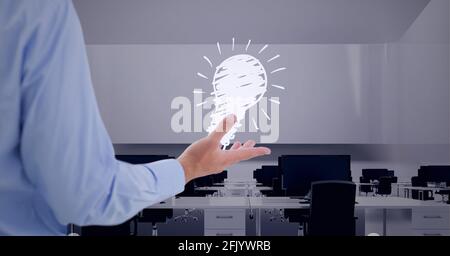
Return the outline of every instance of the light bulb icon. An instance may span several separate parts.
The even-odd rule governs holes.
[[[245,116],[245,112],[251,107],[258,103],[267,90],[267,74],[261,62],[256,58],[247,54],[238,54],[230,57],[217,66],[212,83],[214,90],[213,94],[215,97],[214,102],[215,110],[211,117],[212,119],[211,124],[207,131],[212,132],[221,121],[228,115],[232,114],[236,115],[237,120],[235,125],[231,129],[221,140],[221,144],[225,147],[229,145],[231,140],[234,139],[237,129],[242,125],[240,123]]]
[[[206,131],[210,133],[215,130],[218,124],[227,116],[231,114],[235,115],[237,120],[235,124],[220,141],[224,149],[228,146],[235,137],[237,131],[242,126],[241,122],[245,117],[247,110],[257,104],[263,97],[268,89],[268,75],[262,63],[259,59],[248,53],[251,40],[249,40],[245,48],[245,53],[237,54],[227,58],[215,67],[212,81],[210,81],[213,87],[213,92],[210,94],[213,95],[214,111],[210,116],[212,121]],[[278,54],[265,61],[266,64],[275,60],[281,56]],[[273,74],[286,69],[284,66],[273,70],[269,74]],[[266,44],[256,53],[260,56],[269,45]],[[213,68],[211,60],[207,57],[203,55],[203,59],[207,61],[210,67]],[[285,90],[284,86],[270,84],[270,86],[278,89]],[[278,100],[272,98],[268,100],[275,104],[281,104]],[[218,41],[217,47],[220,57],[222,54],[221,47]],[[208,77],[198,72],[197,75],[204,79],[209,80]],[[262,108],[261,111],[268,120],[270,120],[269,116]],[[233,37],[232,42],[232,53],[235,49],[235,41]],[[253,123],[257,130],[256,119],[252,119]],[[199,107],[207,102],[202,102],[196,106]],[[194,90],[194,93],[203,93],[203,92]]]

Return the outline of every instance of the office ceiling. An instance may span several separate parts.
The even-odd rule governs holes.
[[[401,37],[431,0],[126,0],[73,0],[79,14],[88,44],[206,44],[218,42],[231,42],[231,38],[235,37],[238,43],[245,43],[249,39],[256,43],[273,43],[380,43],[396,41]]]

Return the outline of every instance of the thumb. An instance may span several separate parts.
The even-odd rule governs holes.
[[[220,143],[220,141],[225,134],[229,131],[230,131],[232,127],[233,127],[237,120],[236,116],[233,114],[229,114],[231,115],[226,116],[217,126],[213,132],[209,135],[215,142]]]

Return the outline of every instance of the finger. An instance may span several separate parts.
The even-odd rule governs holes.
[[[232,151],[227,151],[226,156],[231,163],[236,163],[242,161],[251,159],[260,156],[267,155],[271,153],[271,149],[265,147],[247,148],[243,148],[243,147],[238,150]]]
[[[209,135],[216,143],[220,143],[220,141],[225,134],[233,127],[236,122],[236,116],[232,114],[227,116],[219,123],[219,124],[213,132]]]
[[[245,148],[251,148],[255,146],[256,144],[256,142],[252,140],[249,140],[243,144],[242,147]]]
[[[230,149],[231,150],[236,150],[240,148],[242,146],[240,142],[238,141],[236,141],[232,146]]]

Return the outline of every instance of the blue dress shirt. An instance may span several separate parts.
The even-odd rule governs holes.
[[[67,224],[86,225],[112,225],[122,223],[146,207],[175,195],[184,189],[185,179],[182,167],[177,160],[166,160],[144,165],[132,165],[115,160],[112,144],[100,116],[92,86],[82,33],[78,17],[70,0],[0,0],[0,235],[65,235]]]

